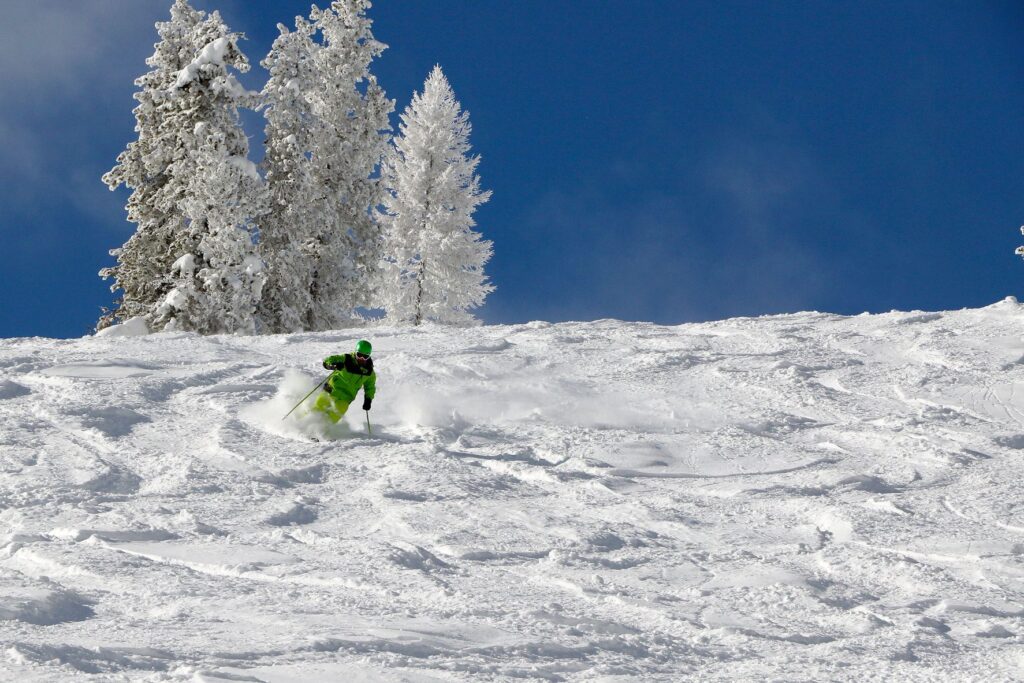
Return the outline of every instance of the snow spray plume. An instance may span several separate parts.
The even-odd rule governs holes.
[[[311,390],[282,417],[282,421],[290,415],[307,399],[316,391],[326,382],[326,377],[317,383]]]
[[[288,369],[274,397],[267,401],[255,405],[240,412],[241,416],[259,428],[274,434],[291,438],[308,438],[313,437],[330,439],[345,435],[350,429],[343,423],[336,425],[330,424],[321,413],[310,410],[315,392],[306,393],[315,379],[311,376],[294,369]],[[294,411],[284,420],[280,417],[294,407]],[[323,385],[321,380],[316,387]]]

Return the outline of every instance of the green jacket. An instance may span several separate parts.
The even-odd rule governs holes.
[[[328,356],[323,363],[325,369],[333,366],[342,367],[330,375],[326,383],[332,396],[336,399],[350,403],[354,401],[360,388],[363,388],[365,398],[374,399],[376,378],[371,358],[364,365],[360,365],[352,354]]]

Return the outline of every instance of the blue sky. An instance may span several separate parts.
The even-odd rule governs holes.
[[[495,256],[487,270],[498,288],[478,315],[488,323],[615,318],[672,323],[812,309],[842,313],[983,306],[1022,290],[1024,263],[1013,254],[1024,218],[1024,54],[1024,6],[1015,2],[870,2],[570,0],[379,0],[371,10],[376,37],[391,46],[372,68],[401,111],[435,62],[441,64],[474,124],[473,148],[484,157],[479,172],[494,196],[477,214],[480,231],[495,243]],[[88,333],[111,294],[96,273],[133,231],[124,218],[125,191],[110,194],[99,179],[133,135],[133,86],[156,39],[153,23],[167,18],[171,0],[38,0],[0,5],[0,244],[4,256],[0,336],[78,336]],[[199,9],[219,9],[231,27],[248,35],[244,48],[254,65],[264,57],[280,23],[307,12],[309,3],[289,0],[194,0]],[[258,115],[245,118],[257,158],[262,129]],[[257,65],[245,80],[256,89],[265,75]]]

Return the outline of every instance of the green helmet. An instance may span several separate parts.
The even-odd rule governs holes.
[[[372,350],[372,345],[366,340],[358,340],[356,347],[356,353],[362,354],[370,357]]]

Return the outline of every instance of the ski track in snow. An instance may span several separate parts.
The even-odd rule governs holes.
[[[848,317],[810,313],[669,327],[612,321],[484,327],[466,330],[385,328],[253,338],[161,334],[147,337],[0,340],[0,679],[60,682],[93,673],[107,680],[185,681],[772,680],[1024,681],[1024,306],[1008,300],[983,309]],[[317,381],[321,357],[349,350],[360,335],[374,339],[379,379],[370,437],[357,402],[336,438],[314,442],[310,418],[278,418]]]

